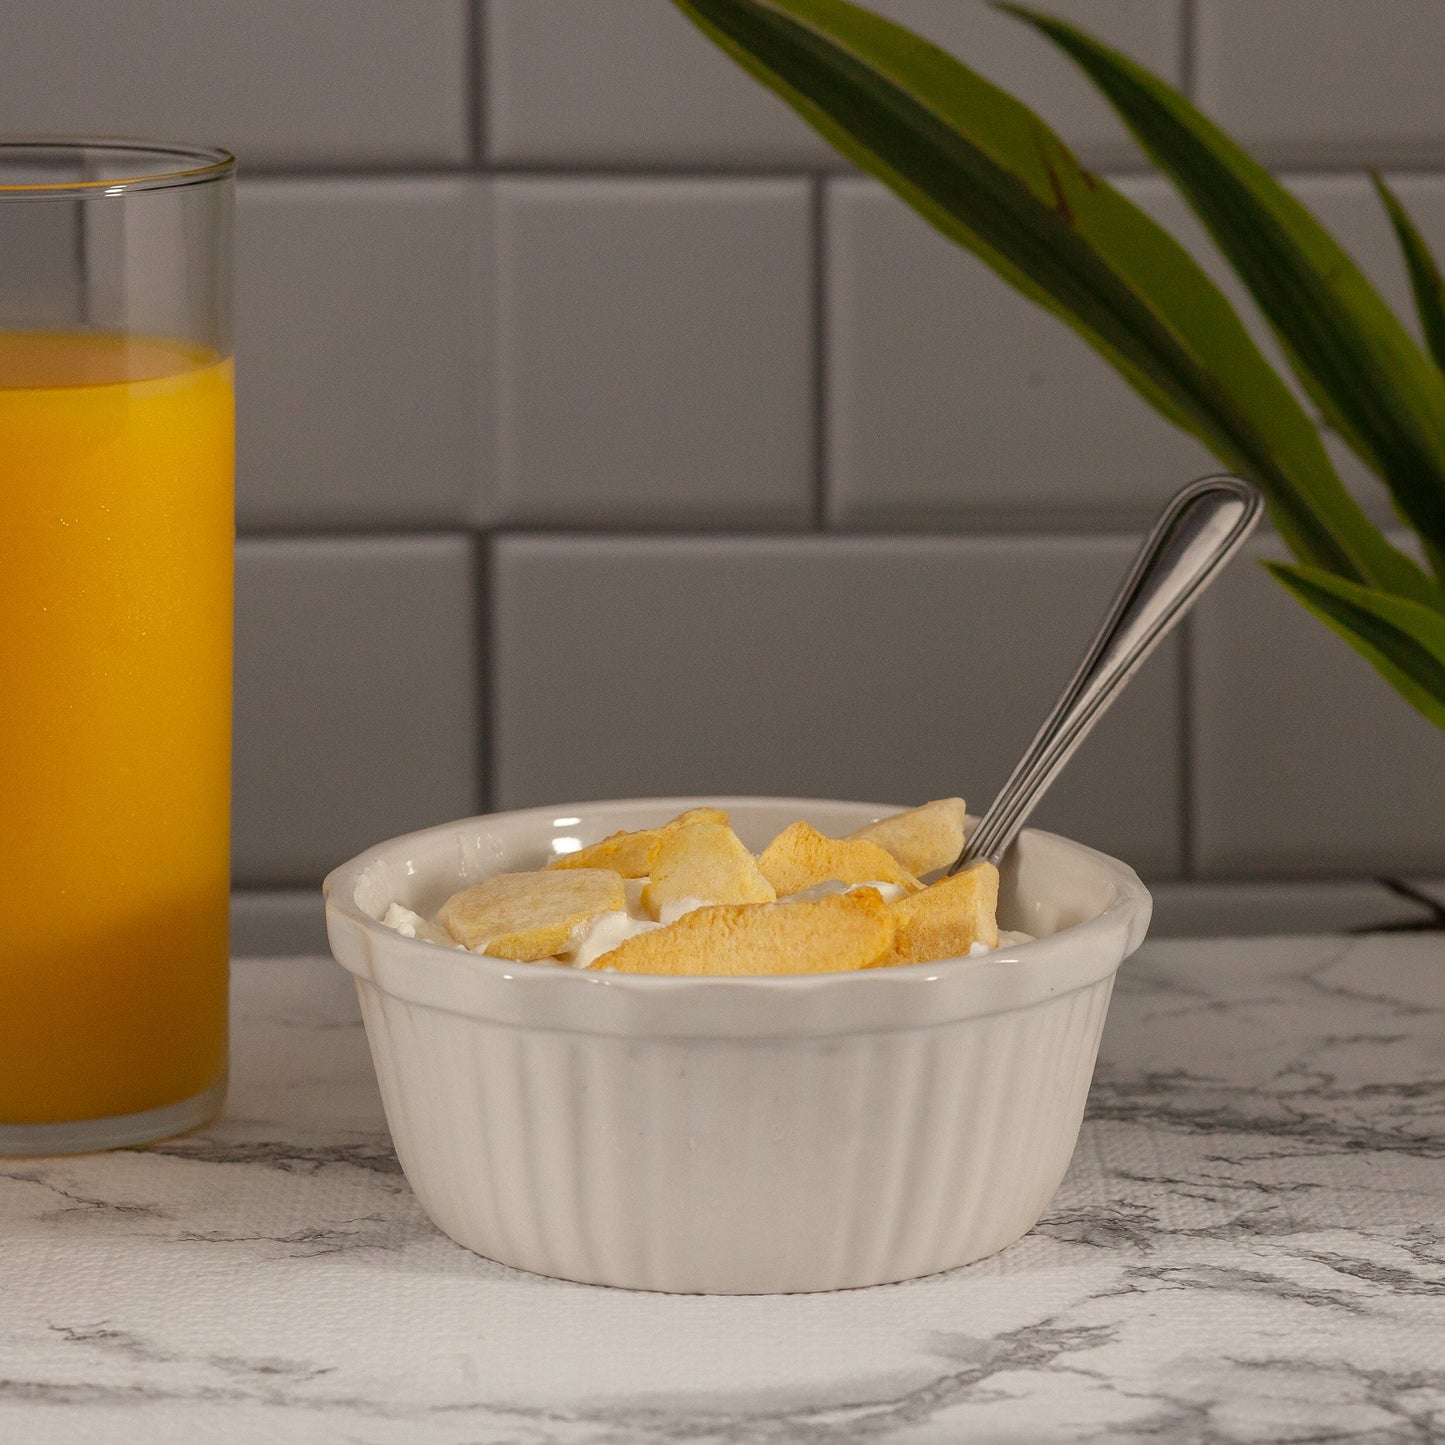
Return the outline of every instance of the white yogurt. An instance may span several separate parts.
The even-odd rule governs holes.
[[[456,943],[442,928],[394,901],[388,908],[381,921],[406,937],[419,939],[445,947],[464,949],[463,945]]]
[[[603,913],[594,918],[570,951],[562,957],[562,961],[575,968],[584,969],[591,967],[598,958],[614,949],[628,939],[659,928],[662,924],[643,917],[634,917],[630,912],[618,910]]]

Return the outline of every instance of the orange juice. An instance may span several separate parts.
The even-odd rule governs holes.
[[[45,1124],[141,1112],[184,1101],[216,1084],[225,1070],[233,532],[233,390],[231,363],[178,342],[108,335],[0,332],[0,888],[0,1125]]]

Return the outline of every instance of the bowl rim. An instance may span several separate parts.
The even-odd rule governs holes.
[[[809,808],[851,808],[874,811],[880,817],[914,806],[849,800],[760,795],[685,795],[592,800],[495,811],[440,823],[381,841],[334,868],[321,883],[327,913],[342,915],[370,937],[436,968],[453,969],[461,962],[470,974],[500,983],[535,985],[548,978],[556,988],[603,987],[644,994],[717,990],[807,993],[824,988],[875,987],[886,977],[901,985],[943,983],[1003,966],[1040,963],[1061,938],[1083,945],[1121,931],[1127,939],[1122,957],[1128,957],[1142,941],[1152,910],[1152,897],[1134,870],[1119,859],[1059,834],[1027,827],[1020,834],[1057,843],[1100,871],[1115,890],[1113,899],[1095,916],[1038,939],[975,957],[964,956],[932,962],[804,974],[730,975],[655,975],[575,969],[548,962],[509,961],[455,950],[400,934],[363,910],[356,902],[356,890],[366,870],[410,845],[501,819],[517,824],[606,809],[655,811],[669,817],[687,808],[709,806],[740,811],[750,805],[798,808],[797,816],[807,818]],[[352,973],[359,971],[338,956],[338,961]]]

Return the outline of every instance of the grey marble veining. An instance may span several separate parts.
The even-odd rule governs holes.
[[[1424,935],[1149,944],[1121,973],[1083,1133],[1068,1178],[1035,1232],[991,1261],[907,1284],[828,1295],[750,1298],[668,1297],[571,1285],[509,1271],[451,1245],[421,1214],[391,1152],[348,979],[327,960],[266,960],[237,964],[234,1086],[226,1117],[209,1131],[152,1148],[69,1160],[0,1160],[0,1440],[7,1442],[260,1440],[499,1445],[852,1441],[1421,1441],[1445,1437],[1445,940]]]

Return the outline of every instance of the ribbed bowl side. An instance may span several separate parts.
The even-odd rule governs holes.
[[[971,1262],[1010,1244],[1036,1223],[1063,1176],[1077,1137],[1113,979],[1013,1012],[912,1031],[787,1039],[637,1039],[493,1025],[398,1000],[357,981],[386,1113],[402,1167],[427,1214],[454,1240],[487,1257],[534,1272],[586,1282],[681,1292],[754,1293],[822,1290],[901,1280]]]

